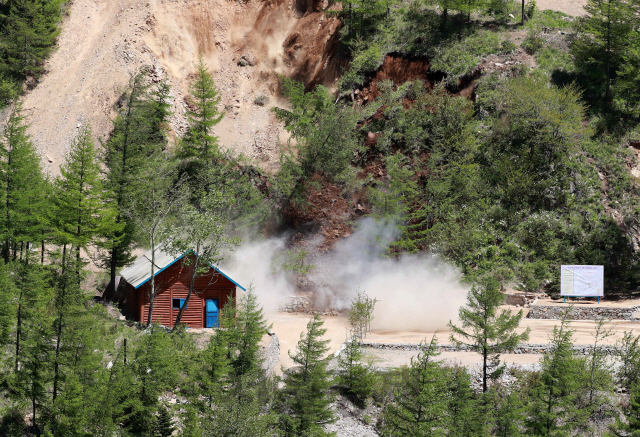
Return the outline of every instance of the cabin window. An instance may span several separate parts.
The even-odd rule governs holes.
[[[172,305],[173,309],[181,309],[185,302],[185,299],[173,298],[172,301]],[[185,309],[186,309],[189,307],[187,306]]]

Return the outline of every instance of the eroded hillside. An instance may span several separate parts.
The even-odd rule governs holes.
[[[214,74],[227,115],[216,129],[223,146],[253,157],[267,170],[277,159],[278,135],[283,128],[269,110],[277,101],[277,75],[282,74],[304,81],[308,84],[322,83],[329,86],[333,84],[344,61],[337,58],[339,20],[318,11],[328,6],[316,2],[270,1],[233,2],[226,0],[161,0],[137,1],[75,0],[69,7],[58,42],[58,49],[45,64],[46,73],[23,100],[31,124],[30,133],[43,158],[47,170],[56,173],[78,128],[89,123],[98,138],[105,138],[109,132],[116,102],[127,85],[130,76],[143,67],[148,67],[155,81],[167,75],[174,96],[171,126],[175,135],[180,135],[186,127],[185,114],[190,76],[200,52]]]

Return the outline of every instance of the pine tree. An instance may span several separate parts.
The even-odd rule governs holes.
[[[163,404],[158,407],[158,415],[153,437],[170,437],[175,429],[172,423],[171,415],[169,413],[167,409]]]
[[[490,437],[489,424],[487,419],[486,408],[481,399],[476,398],[471,388],[471,378],[465,367],[455,367],[446,370],[447,374],[447,383],[449,395],[448,410],[448,415],[450,419],[449,437],[465,437],[469,436],[478,437]]]
[[[491,396],[494,426],[493,434],[499,437],[518,437],[522,435],[522,426],[524,418],[524,406],[522,401],[519,397],[519,393],[515,391],[510,391],[500,388],[489,390],[486,395]]]
[[[620,363],[616,376],[620,385],[628,390],[640,379],[640,336],[633,336],[633,331],[625,331],[622,339],[616,342],[616,355]]]
[[[24,122],[25,118],[21,114],[21,106],[19,101],[10,115],[4,130],[0,152],[2,159],[1,171],[2,177],[2,230],[3,252],[5,263],[9,262],[11,255],[15,260],[20,249],[29,248],[30,243],[44,241],[43,230],[45,210],[47,209],[45,194],[45,184],[40,165],[40,158],[26,132],[27,126]]]
[[[202,359],[201,364],[198,369],[200,375],[198,378],[202,395],[207,401],[208,409],[212,408],[213,404],[219,399],[222,393],[222,387],[232,370],[230,363],[230,355],[228,347],[227,330],[217,330],[211,339],[208,346],[201,355]]]
[[[17,309],[15,305],[16,289],[15,284],[12,278],[11,272],[8,266],[2,265],[0,267],[0,348],[4,349],[8,345],[11,340],[11,336],[16,322]]]
[[[178,379],[178,371],[182,362],[176,358],[178,355],[172,344],[172,337],[161,327],[153,325],[144,337],[135,352],[135,361],[132,365],[135,378],[135,388],[137,392],[129,405],[132,411],[129,416],[128,431],[137,435],[144,435],[152,432],[154,426],[153,413],[158,410],[158,397],[167,390],[175,386]]]
[[[20,263],[17,267],[16,272],[18,293],[18,320],[17,324],[14,373],[11,384],[13,392],[19,401],[27,400],[30,405],[33,424],[38,436],[43,430],[41,422],[41,407],[48,402],[50,384],[52,377],[51,339],[53,335],[51,328],[52,322],[48,307],[52,294],[46,273],[42,267],[34,263]]]
[[[357,337],[353,336],[346,344],[344,351],[339,355],[338,360],[339,372],[336,379],[338,383],[345,391],[350,396],[362,403],[372,394],[376,376],[370,366],[362,363],[363,355],[360,344]]]
[[[584,7],[586,14],[581,20],[578,27],[584,36],[576,39],[572,46],[572,50],[576,56],[577,64],[590,73],[596,70],[605,82],[604,100],[607,109],[611,103],[612,94],[611,87],[616,72],[621,63],[637,19],[635,9],[635,3],[627,0],[589,0]]]
[[[324,356],[328,350],[328,340],[321,340],[322,336],[326,333],[326,329],[322,327],[324,323],[316,313],[307,326],[306,333],[301,334],[301,338],[298,343],[295,354],[289,353],[290,358],[299,366],[286,371],[285,386],[283,393],[286,410],[282,425],[286,435],[326,435],[322,428],[322,424],[329,423],[334,420],[333,413],[330,408],[331,398],[329,392],[330,382],[327,367],[328,361]]]
[[[61,6],[64,0],[26,0],[5,2],[8,6],[5,13],[0,16],[3,25],[2,48],[0,55],[0,70],[5,77],[12,77],[19,80],[23,79],[28,75],[39,75],[43,71],[42,62],[51,51],[54,43],[59,33],[58,25],[61,18]]]
[[[78,272],[82,265],[81,250],[87,250],[89,245],[99,243],[101,236],[115,234],[122,225],[115,222],[116,210],[106,194],[101,177],[100,167],[97,159],[95,147],[89,128],[83,127],[73,142],[69,153],[60,170],[61,175],[56,180],[56,193],[55,198],[56,214],[57,244],[63,246],[62,266],[65,266],[69,259],[64,252],[68,245],[70,250],[75,250],[76,260],[74,266]]]
[[[581,371],[585,363],[576,356],[572,348],[573,344],[572,338],[573,332],[569,327],[565,314],[560,325],[555,327],[552,335],[550,352],[544,355],[542,362],[542,370],[537,386],[533,389],[527,409],[526,429],[531,435],[544,436],[560,435],[560,433],[571,433],[584,418],[583,413],[576,402],[580,386]]]
[[[108,169],[106,184],[113,196],[112,200],[117,210],[115,221],[117,225],[107,239],[109,253],[107,262],[110,270],[110,282],[107,296],[114,292],[115,280],[117,268],[124,266],[131,261],[131,251],[135,237],[135,223],[126,213],[132,209],[129,203],[138,185],[142,168],[150,168],[149,158],[154,155],[160,155],[167,143],[164,133],[166,121],[170,113],[168,99],[170,88],[164,80],[154,91],[146,83],[146,70],[142,70],[130,79],[129,89],[122,99],[124,103],[113,123],[114,127],[109,139],[105,145],[105,163]],[[153,163],[159,163],[158,159]]]
[[[81,257],[81,250],[88,250],[89,245],[99,243],[101,237],[119,228],[114,219],[115,210],[106,197],[100,176],[100,168],[96,158],[95,148],[89,128],[83,128],[73,143],[68,156],[61,168],[61,175],[56,181],[56,194],[55,198],[56,208],[56,241],[63,247],[59,265],[59,282],[56,297],[57,318],[56,325],[56,341],[54,371],[53,400],[57,397],[61,376],[59,367],[65,327],[73,315],[68,313],[68,309],[78,305],[81,295],[80,286],[83,264]],[[75,258],[71,253],[75,251]]]
[[[389,430],[393,436],[416,437],[423,437],[444,435],[449,426],[450,419],[447,415],[448,409],[448,393],[446,376],[438,362],[433,359],[439,355],[435,348],[436,340],[435,335],[429,344],[422,343],[420,352],[417,358],[412,358],[409,373],[401,388],[395,393],[395,402],[388,405],[384,412],[385,428]]]
[[[277,416],[268,409],[271,402],[270,396],[275,390],[270,380],[264,378],[257,381],[244,381],[245,377],[241,379],[228,389],[216,406],[204,415],[202,423],[202,436],[207,437],[233,437],[237,436],[252,437],[273,437],[280,436],[277,427]]]
[[[521,334],[515,332],[522,318],[522,310],[516,315],[511,315],[511,311],[503,310],[498,314],[499,306],[503,303],[505,298],[499,289],[499,283],[491,277],[483,286],[475,286],[468,292],[467,305],[459,309],[459,318],[462,323],[462,327],[456,327],[451,321],[448,326],[452,329],[451,341],[459,344],[463,344],[473,347],[483,357],[483,392],[487,391],[487,379],[499,376],[503,369],[500,365],[499,354],[506,351],[513,351],[519,343],[528,339],[529,329]]]
[[[192,105],[188,110],[189,128],[181,143],[181,153],[183,157],[188,158],[194,157],[208,163],[219,154],[218,145],[218,138],[212,134],[213,127],[219,123],[225,115],[217,109],[221,99],[214,83],[213,77],[201,56],[196,67],[196,79],[190,87],[190,91],[192,98]]]
[[[237,327],[238,333],[237,346],[238,352],[236,357],[232,362],[236,376],[253,375],[259,375],[263,360],[260,354],[260,348],[259,343],[269,329],[264,316],[263,308],[259,305],[257,295],[251,286],[242,297],[237,313]]]
[[[102,319],[99,306],[85,308],[86,299],[78,292],[74,297],[67,294],[67,304],[57,309],[65,311],[66,318],[63,333],[62,346],[59,350],[59,383],[57,397],[49,407],[49,427],[55,435],[96,435],[95,431],[106,424],[100,422],[104,406],[101,402],[100,386],[104,380],[107,370],[102,365],[104,351],[110,339],[106,329],[96,321]]]

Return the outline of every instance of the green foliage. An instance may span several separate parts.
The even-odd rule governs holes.
[[[435,57],[432,62],[431,67],[434,71],[440,71],[446,73],[446,80],[449,85],[453,86],[457,86],[460,79],[465,75],[472,73],[479,64],[481,59],[485,56],[502,51],[502,39],[497,33],[489,31],[481,31],[460,41],[455,41],[438,47]]]
[[[618,382],[628,391],[640,380],[640,336],[634,337],[632,331],[625,331],[622,338],[616,342],[616,354],[620,362],[620,365],[617,370],[616,374]]]
[[[338,359],[339,372],[336,378],[337,382],[343,389],[347,395],[362,403],[373,394],[376,376],[370,365],[362,363],[363,355],[359,342],[358,337],[354,336],[345,343],[345,348],[339,356]]]
[[[371,298],[365,293],[367,292],[358,289],[356,292],[356,296],[352,299],[348,314],[348,318],[351,329],[352,335],[360,339],[365,338],[368,331],[370,331],[371,322],[373,319],[373,312],[378,301],[376,298]]]
[[[89,128],[83,127],[71,146],[70,152],[60,170],[61,175],[55,181],[56,190],[55,203],[56,211],[54,224],[56,228],[55,241],[60,245],[69,245],[75,249],[78,267],[81,259],[80,253],[81,249],[86,250],[89,245],[101,241],[102,236],[115,234],[122,228],[122,224],[116,221],[117,209],[104,189],[100,166],[97,160],[95,147]]]
[[[61,18],[63,0],[26,0],[28,1],[5,2],[0,10],[0,24],[2,28],[2,51],[0,55],[0,73],[3,77],[21,80],[30,75],[40,75],[43,71],[42,62],[53,49],[53,45],[59,33],[58,25]]]
[[[151,433],[155,426],[154,415],[158,408],[158,397],[167,390],[175,386],[178,379],[178,372],[181,367],[176,355],[172,338],[162,327],[153,324],[141,341],[135,352],[135,360],[131,365],[132,374],[135,378],[134,395],[128,403],[132,410],[127,427],[131,433],[138,434]]]
[[[467,298],[467,305],[459,309],[459,318],[462,323],[462,327],[457,327],[450,321],[448,327],[452,330],[451,341],[458,344],[465,344],[474,348],[483,357],[483,392],[487,391],[487,380],[496,378],[501,375],[504,370],[500,365],[499,354],[508,351],[513,351],[519,343],[527,340],[529,336],[529,328],[519,335],[515,331],[518,327],[523,315],[522,310],[515,315],[507,310],[502,310],[498,315],[498,308],[503,304],[505,297],[500,291],[498,281],[492,278],[487,280],[482,286],[474,286],[469,292]]]
[[[579,35],[572,45],[572,51],[575,56],[577,67],[582,70],[589,76],[598,78],[604,85],[604,98],[605,110],[611,110],[612,88],[616,73],[622,64],[627,47],[634,47],[628,44],[629,40],[634,38],[632,31],[635,25],[636,5],[631,1],[595,0],[589,0],[585,6],[586,15],[578,22]]]
[[[170,90],[166,82],[162,81],[153,90],[147,83],[146,70],[144,69],[131,77],[127,91],[121,96],[118,114],[113,123],[113,129],[108,140],[104,145],[104,161],[107,167],[107,175],[105,184],[112,196],[112,202],[116,205],[117,213],[115,221],[119,225],[107,237],[105,246],[108,250],[107,260],[110,270],[110,287],[115,286],[116,270],[132,261],[131,251],[135,242],[136,232],[135,221],[131,216],[131,210],[135,208],[131,203],[136,191],[140,190],[137,186],[140,181],[140,175],[147,172],[150,166],[157,164],[159,160],[150,160],[151,156],[160,154],[165,147],[164,127],[169,115],[168,97]],[[138,200],[145,196],[137,196]],[[159,168],[154,170],[163,171]]]
[[[224,216],[224,207],[227,201],[219,191],[212,191],[205,194],[196,205],[186,203],[178,213],[180,225],[166,242],[168,250],[179,253],[189,253],[194,255],[182,257],[183,265],[189,266],[190,271],[188,283],[189,290],[184,303],[177,316],[174,327],[178,327],[185,310],[194,291],[195,280],[199,276],[209,271],[211,264],[217,265],[223,258],[222,250],[238,243],[237,239],[227,237],[225,233],[226,220]]]
[[[640,387],[636,381],[631,387],[629,403],[624,412],[626,418],[626,422],[617,417],[615,423],[610,426],[611,433],[606,433],[607,437],[637,437],[640,433]]]
[[[304,189],[304,182],[315,173],[324,174],[335,180],[347,171],[354,153],[358,145],[355,129],[357,123],[362,117],[361,111],[356,108],[343,107],[333,103],[333,99],[326,87],[318,86],[311,92],[305,92],[303,84],[286,78],[281,78],[282,93],[289,99],[292,109],[273,108],[277,117],[285,123],[285,128],[291,135],[287,148],[282,155],[282,169],[279,176],[279,194],[289,200],[300,197]],[[295,147],[291,144],[295,140]]]
[[[192,99],[192,107],[188,108],[189,130],[181,142],[180,154],[187,158],[195,158],[207,162],[219,155],[218,138],[212,135],[212,128],[222,120],[224,113],[219,111],[220,96],[215,86],[212,75],[206,66],[201,56],[196,67],[196,77],[190,88]]]
[[[275,257],[272,262],[272,270],[276,273],[281,271],[304,275],[310,273],[315,270],[316,266],[307,262],[306,259],[309,252],[303,248],[296,250],[293,249],[284,251]]]
[[[162,405],[158,407],[158,415],[153,437],[171,437],[175,429],[172,423],[172,419],[166,407]]]
[[[242,376],[260,373],[263,360],[260,354],[260,348],[259,344],[262,338],[270,328],[265,320],[263,308],[259,305],[257,295],[250,286],[247,291],[241,298],[237,312],[237,321],[234,328],[238,331],[237,338],[237,354],[233,360],[232,365],[235,371],[236,376]]]
[[[43,241],[45,232],[46,210],[50,207],[45,196],[47,188],[40,165],[40,159],[35,148],[26,132],[27,126],[24,122],[24,117],[21,113],[21,106],[19,101],[10,115],[4,130],[2,140],[0,144],[0,155],[2,159],[0,166],[1,184],[0,239],[3,243],[2,251],[5,263],[9,262],[11,255],[15,260],[18,250],[25,244]]]
[[[536,53],[541,50],[544,46],[544,41],[540,33],[540,31],[532,29],[528,33],[526,38],[522,42],[521,46],[527,53],[532,55]]]
[[[329,375],[326,368],[329,360],[324,356],[328,350],[328,340],[320,340],[327,330],[322,327],[324,322],[315,314],[308,324],[306,333],[302,334],[297,346],[295,354],[288,353],[297,366],[285,372],[285,387],[282,393],[283,415],[281,415],[281,426],[285,436],[311,435],[316,436],[326,435],[322,428],[322,424],[333,421],[333,413],[329,406],[331,399],[328,389],[330,386]]]
[[[568,322],[564,318],[559,327],[555,326],[551,340],[552,347],[550,352],[544,356],[541,364],[542,370],[538,384],[533,389],[527,409],[528,417],[525,424],[529,433],[541,436],[559,435],[563,433],[569,433],[584,421],[585,412],[579,408],[576,402],[580,385],[580,375],[582,371],[583,361],[577,357],[572,348],[573,344],[572,337],[573,331],[569,329]]]
[[[440,363],[434,360],[439,354],[435,348],[436,340],[434,336],[429,344],[421,343],[421,351],[417,358],[412,358],[411,367],[404,383],[395,395],[395,402],[388,405],[384,412],[385,430],[391,436],[434,436],[445,435],[450,419],[447,414],[449,398],[448,393],[447,380]]]

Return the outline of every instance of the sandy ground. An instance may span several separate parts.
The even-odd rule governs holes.
[[[426,339],[430,340],[435,333],[439,343],[450,343],[449,338],[451,331],[444,327],[439,332],[383,331],[378,331],[374,329],[372,333],[367,336],[367,341],[383,343],[403,343],[416,344]],[[554,327],[561,323],[556,320],[523,319],[518,331],[523,332],[526,328],[530,328],[529,343],[548,343]],[[595,325],[593,321],[571,321],[570,326],[574,333],[573,337],[576,344],[590,344],[593,338],[593,334]],[[640,335],[640,323],[636,322],[620,321],[605,324],[607,327],[612,329],[612,335],[602,342],[606,344],[613,344],[618,340],[622,338],[625,331],[633,331],[636,335]]]
[[[549,9],[558,11],[563,12],[569,15],[577,16],[584,15],[584,6],[588,2],[585,0],[536,0],[537,7],[541,10]]]
[[[273,324],[272,330],[276,333],[280,342],[280,361],[276,367],[276,373],[281,373],[281,367],[289,368],[295,364],[289,356],[288,351],[295,353],[296,347],[302,333],[306,332],[306,326],[312,316],[297,314],[277,313],[268,317],[268,322]],[[346,340],[347,332],[349,325],[346,317],[323,317],[324,323],[324,327],[327,331],[323,338],[331,340],[328,345],[329,349],[329,353],[335,353]]]
[[[300,336],[306,329],[306,325],[311,317],[307,315],[278,313],[268,317],[269,322],[273,324],[273,330],[280,339],[281,347],[280,362],[277,366],[276,370],[279,374],[281,365],[287,368],[292,366],[293,362],[288,355],[289,350],[295,353],[295,348]],[[373,329],[372,333],[367,336],[366,340],[372,342],[417,344],[424,340],[429,341],[435,333],[438,343],[450,343],[449,337],[450,331],[444,328],[436,332],[394,331],[385,331]],[[346,318],[341,316],[325,316],[324,321],[324,328],[328,329],[324,337],[330,340],[329,347],[329,353],[335,353],[346,340],[347,332],[349,326]],[[548,343],[554,327],[559,325],[559,321],[547,320],[523,319],[519,333],[530,327],[530,334],[529,343]],[[410,357],[417,355],[415,351],[377,350],[375,356],[379,367],[392,367],[410,363]],[[622,337],[625,331],[631,331],[636,335],[640,335],[640,323],[636,322],[619,321],[614,323],[610,323],[605,326],[611,329],[611,335],[600,343],[613,345]],[[574,333],[574,344],[592,344],[595,325],[593,321],[571,321],[570,326]],[[477,354],[464,352],[448,352],[442,354],[441,358],[449,362],[470,365],[479,363]],[[536,354],[506,354],[502,356],[506,363],[519,364],[533,364],[538,362],[540,355]]]

